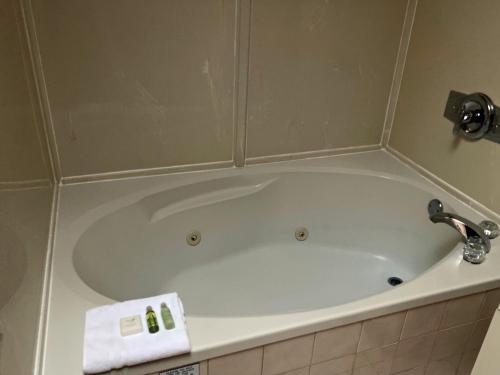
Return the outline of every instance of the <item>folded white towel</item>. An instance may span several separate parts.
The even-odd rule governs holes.
[[[86,316],[84,344],[84,356],[83,369],[86,374],[93,374],[156,360],[189,352],[190,344],[186,327],[182,303],[176,292],[159,296],[98,307],[87,311]],[[142,333],[123,337],[120,330],[120,319],[140,314],[143,327]],[[149,333],[145,316],[147,306],[152,306],[156,314],[160,331],[153,334]],[[175,328],[170,330],[165,329],[160,310],[161,303],[166,303],[170,310],[175,323]]]

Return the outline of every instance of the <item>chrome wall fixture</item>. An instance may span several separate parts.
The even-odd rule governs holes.
[[[468,140],[475,141],[483,138],[487,139],[500,144],[500,108],[494,105],[492,100],[486,94],[480,93],[465,94],[455,91],[450,91],[447,103],[445,109],[444,116],[455,124],[454,133]]]

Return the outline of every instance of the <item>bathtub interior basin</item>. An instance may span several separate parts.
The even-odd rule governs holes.
[[[118,301],[145,297],[175,291],[181,295],[188,316],[246,316],[290,313],[339,305],[391,289],[388,278],[395,276],[407,282],[422,274],[448,254],[458,242],[458,234],[443,225],[433,225],[428,218],[425,206],[434,196],[422,187],[400,179],[353,173],[291,172],[232,176],[161,191],[99,218],[80,236],[73,253],[74,267],[80,278],[96,292]],[[189,245],[185,237],[194,230],[201,232],[201,242],[196,246]],[[305,241],[298,241],[295,236],[296,228],[307,228],[309,235]]]

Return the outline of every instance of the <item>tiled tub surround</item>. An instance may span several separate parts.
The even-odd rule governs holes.
[[[46,89],[46,102],[49,106],[61,171],[65,179],[105,173],[125,173],[134,170],[185,166],[199,169],[206,163],[230,166],[236,161],[243,162],[247,145],[249,158],[266,157],[279,154],[322,151],[328,153],[331,149],[379,144],[407,3],[403,0],[380,0],[373,2],[362,0],[316,0],[300,1],[276,0],[152,0],[140,6],[132,0],[32,0],[32,5]]]
[[[391,375],[469,375],[482,343],[495,310],[500,302],[500,288],[485,292],[429,305],[307,335],[204,361],[200,365],[200,375]]]
[[[187,309],[187,322],[193,349],[191,354],[124,369],[116,372],[131,375],[143,375],[202,361],[296,337],[291,343],[298,341],[307,346],[313,345],[314,333],[393,313],[392,317],[366,322],[364,334],[359,331],[360,341],[350,344],[362,353],[392,345],[402,337],[402,342],[398,348],[385,349],[382,354],[396,350],[395,358],[401,357],[406,344],[417,344],[419,339],[445,340],[447,333],[467,336],[464,326],[482,319],[484,315],[467,309],[483,305],[492,305],[491,298],[484,304],[481,295],[470,298],[474,303],[459,303],[468,320],[464,321],[452,303],[443,309],[443,321],[427,322],[432,338],[420,333],[424,324],[415,324],[410,312],[404,329],[391,324],[392,330],[387,329],[384,321],[391,322],[396,320],[403,326],[406,310],[500,287],[500,252],[498,240],[494,240],[486,261],[477,267],[461,260],[462,244],[454,242],[446,256],[426,271],[399,287],[374,295],[342,304],[328,304],[314,308],[307,303],[302,310],[293,312],[282,310],[269,314],[257,313],[208,315]],[[74,252],[76,242],[89,227],[100,217],[157,192],[163,192],[174,183],[187,183],[233,175],[301,170],[331,172],[348,171],[354,175],[369,173],[384,177],[386,183],[392,184],[391,180],[405,179],[447,203],[448,207],[476,222],[484,217],[442,190],[431,184],[415,172],[383,150],[364,153],[276,163],[249,167],[244,169],[217,170],[73,185],[62,187],[53,259],[50,277],[51,283],[42,375],[81,374],[84,313],[86,309],[115,301],[92,289],[82,281],[75,269]],[[306,349],[305,360],[289,365],[264,361],[264,371],[284,372],[310,366],[309,354]],[[422,215],[422,224],[430,234],[443,230],[443,235],[454,232],[449,228],[427,222],[424,200],[408,214]],[[351,355],[333,355],[318,346],[314,356],[313,371],[331,364],[331,360]],[[429,369],[446,364],[441,359],[451,357],[457,353],[444,351],[435,355]],[[273,344],[265,347],[263,359],[282,350],[282,344]],[[421,261],[428,248],[421,246],[421,252],[417,250],[411,252],[415,262]],[[422,199],[418,189],[402,208]],[[316,338],[316,344],[332,339],[328,333],[321,333]],[[380,320],[384,334],[381,340],[368,332],[380,328]],[[409,244],[405,243],[396,253],[406,254]],[[294,361],[301,356],[296,354],[284,357]],[[258,349],[245,354],[250,357],[258,355]],[[317,285],[310,293],[323,288],[329,286]],[[213,360],[208,367],[217,368],[217,361]],[[258,284],[253,294],[266,286]],[[472,355],[472,349],[465,352],[468,359]],[[390,366],[404,366],[400,362],[396,361]],[[227,276],[226,285],[235,276]],[[109,275],[100,280],[108,283]],[[423,308],[417,316],[425,313]]]
[[[45,263],[49,239],[51,207],[53,197],[52,178],[49,163],[49,154],[46,148],[31,67],[27,41],[23,26],[23,15],[18,0],[0,0],[0,74],[1,78],[0,91],[0,375],[23,375],[32,374],[35,361],[35,352],[38,342],[38,334],[44,277]]]

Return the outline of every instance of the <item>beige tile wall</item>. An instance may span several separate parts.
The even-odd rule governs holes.
[[[232,123],[233,89],[234,1],[210,0],[154,0],[142,3],[131,0],[60,0],[48,1],[34,0],[33,4],[44,70],[63,175],[68,176],[185,164],[231,160],[233,135]]]
[[[452,124],[442,116],[449,91],[453,89],[467,93],[482,91],[488,94],[496,103],[500,103],[500,71],[497,66],[500,56],[499,48],[487,47],[489,38],[493,41],[500,32],[498,17],[500,10],[500,2],[493,0],[478,0],[473,2],[465,0],[419,0],[402,82],[395,118],[389,145],[425,168],[493,210],[500,213],[500,177],[495,171],[500,163],[500,146],[489,141],[469,142],[455,139],[452,133]]]
[[[233,354],[208,360],[201,364],[201,375],[394,375],[469,375],[478,353],[495,310],[500,302],[500,288],[490,291],[421,307],[291,339]]]
[[[39,187],[34,189],[0,190],[0,334],[2,338],[0,348],[0,375],[25,375],[32,374],[40,313],[44,267],[47,250],[52,197],[52,190],[48,187]]]
[[[42,145],[43,139],[38,107],[31,66],[20,8],[17,0],[0,0],[0,74],[1,78],[0,93],[0,189],[6,185],[37,180],[48,183],[49,177],[49,171],[46,152]]]
[[[315,0],[311,1],[283,0],[254,0],[251,27],[250,66],[248,92],[247,156],[254,157],[353,146],[379,144],[399,44],[407,1],[393,0],[371,1]]]
[[[40,313],[44,263],[47,251],[52,198],[52,179],[41,114],[38,103],[36,88],[20,4],[18,0],[0,0],[0,185],[0,375],[32,374]]]
[[[51,1],[33,0],[34,14],[62,172],[65,177],[202,163],[223,162],[244,157],[246,143],[248,157],[256,157],[379,143],[407,1],[395,0],[368,1],[324,0],[152,0],[140,5],[134,0],[55,0]],[[245,102],[248,82],[248,114]]]

